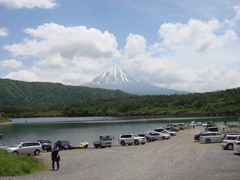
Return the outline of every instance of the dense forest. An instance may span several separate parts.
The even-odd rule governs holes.
[[[0,112],[3,112],[10,117],[28,117],[51,116],[66,116],[70,117],[85,116],[138,116],[161,115],[188,116],[205,116],[240,115],[240,88],[236,88],[215,92],[198,93],[183,95],[155,95],[137,96],[133,96],[126,98],[90,99],[92,100],[81,101],[64,105],[40,106],[0,106]]]
[[[130,97],[131,95],[125,92],[118,90],[110,90],[95,88],[90,88],[82,86],[72,86],[64,85],[59,83],[37,82],[29,82],[19,81],[7,79],[0,79],[0,105],[14,106],[35,105],[55,105],[66,104],[75,102],[84,101],[91,99],[98,99],[117,98]]]

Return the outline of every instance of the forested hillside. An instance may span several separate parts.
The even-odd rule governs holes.
[[[240,115],[240,87],[235,89],[232,89],[216,92],[199,93],[184,95],[160,95],[138,96],[133,96],[126,98],[97,99],[78,102],[64,105],[46,106],[0,106],[0,111],[11,117],[28,117],[51,116],[67,116],[71,117],[84,116],[139,116],[162,115],[187,116],[211,116],[234,115]]]
[[[36,82],[27,82],[5,79],[0,79],[0,105],[10,106],[29,105],[57,105],[70,103],[89,100],[90,99],[96,99],[119,98],[128,97],[131,95],[119,90],[108,90],[96,88],[91,88],[80,86],[69,86],[58,83]]]
[[[200,93],[181,95],[162,95],[136,96],[128,98],[117,99],[97,100],[92,101],[82,102],[71,104],[67,106],[63,109],[63,115],[66,116],[126,116],[149,115],[214,115],[240,115],[240,88],[239,88],[216,92]]]

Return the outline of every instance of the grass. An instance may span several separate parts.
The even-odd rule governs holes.
[[[46,166],[45,166],[43,161],[37,158],[32,156],[22,155],[14,155],[6,150],[2,149],[0,149],[0,177],[5,176],[17,176],[22,175],[31,174],[35,172],[41,171],[46,169]]]

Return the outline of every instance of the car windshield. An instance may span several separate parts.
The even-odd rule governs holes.
[[[112,140],[112,137],[108,135],[109,136],[102,136],[102,139],[103,141]]]
[[[19,143],[17,143],[11,146],[9,147],[17,147],[21,144]]]
[[[52,143],[48,140],[37,140],[41,143]]]
[[[135,137],[139,137],[140,136],[136,134],[132,135]]]

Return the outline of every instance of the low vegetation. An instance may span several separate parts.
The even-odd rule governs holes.
[[[10,153],[3,149],[0,149],[0,177],[5,176],[16,176],[29,174],[46,169],[46,168],[42,160],[39,159],[32,156],[20,155],[14,155],[11,153]]]

